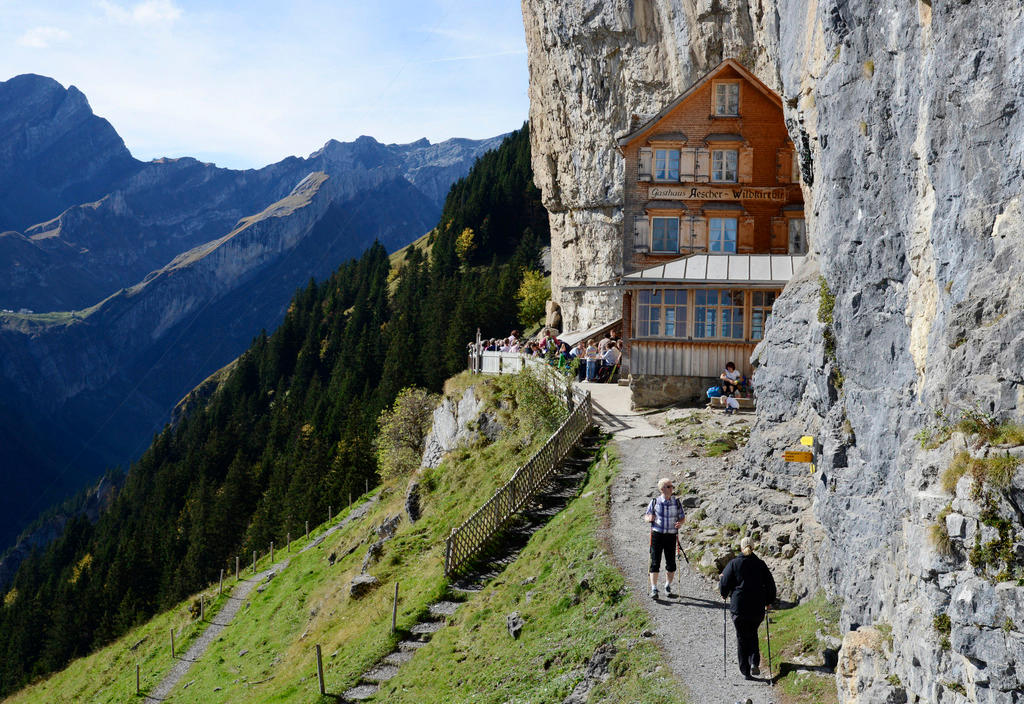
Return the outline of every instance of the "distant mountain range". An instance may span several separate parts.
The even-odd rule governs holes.
[[[115,465],[124,465],[140,453],[167,419],[175,403],[208,375],[236,357],[261,330],[276,327],[294,290],[312,277],[322,278],[377,239],[391,251],[434,227],[451,183],[465,175],[477,157],[500,144],[501,138],[384,145],[367,136],[346,144],[332,140],[306,159],[291,157],[258,170],[233,171],[187,158],[142,162],[133,158],[111,124],[93,114],[83,93],[41,76],[22,75],[0,83],[0,347],[0,475],[6,489],[0,497],[0,550],[35,514]]]

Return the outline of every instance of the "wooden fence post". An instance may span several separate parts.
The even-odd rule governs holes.
[[[392,634],[395,633],[396,629],[397,609],[398,603],[399,583],[396,580],[395,588],[392,619],[391,630]]]
[[[136,695],[141,694],[140,681],[140,665],[136,663]]]
[[[236,555],[236,563],[235,568],[236,566],[235,573],[236,581],[238,581],[239,577],[240,556]]]
[[[170,640],[172,659],[175,658],[175,646],[174,631],[173,626],[170,630]]]
[[[307,519],[305,522],[305,531],[307,542],[309,538],[309,522]]]
[[[273,563],[274,561],[274,543],[275,542],[271,541],[270,546],[270,562]]]
[[[364,478],[365,485],[365,489],[364,493],[368,493],[369,491],[369,485],[368,478]]]
[[[252,565],[252,572],[255,576],[256,562],[256,550],[253,550]]]
[[[315,647],[316,661],[319,690],[320,696],[326,695],[323,671],[321,649],[321,647],[318,643]]]
[[[291,550],[291,543],[290,532],[288,532],[286,536],[287,544],[287,550],[290,554]]]
[[[222,567],[220,571],[219,590],[219,594],[222,595],[223,593],[223,586],[224,570]]]
[[[205,621],[205,594],[201,594],[201,621]]]
[[[328,512],[328,524],[332,519],[332,510],[333,506],[329,505]]]

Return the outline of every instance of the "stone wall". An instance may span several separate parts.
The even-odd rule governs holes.
[[[694,402],[706,400],[706,389],[718,384],[718,379],[711,377],[695,377],[652,375],[631,375],[630,380],[630,389],[632,396],[632,404],[634,408],[658,407],[679,402]]]
[[[633,114],[651,113],[725,56],[736,56],[782,96],[791,139],[800,151],[810,251],[807,264],[779,299],[765,339],[755,351],[758,419],[745,454],[749,484],[811,497],[821,531],[808,566],[817,582],[843,603],[843,626],[891,626],[891,650],[865,657],[866,645],[850,636],[842,679],[844,700],[867,702],[1020,701],[1024,588],[991,574],[980,583],[963,547],[943,556],[929,537],[945,505],[962,497],[945,494],[939,479],[954,455],[950,443],[925,451],[916,436],[941,411],[980,410],[1002,420],[1024,420],[1024,168],[1024,9],[1020,3],[844,0],[523,0],[531,76],[530,93],[534,167],[551,214],[554,296],[564,288],[608,278],[621,261],[621,248],[591,223],[619,218],[623,173],[611,145]],[[815,475],[808,477],[785,465],[778,454],[804,433],[817,435],[823,450]],[[602,301],[586,296],[565,314],[569,325],[602,316]],[[1020,528],[1021,518],[1008,502],[999,501],[994,514]],[[978,522],[981,506],[959,503],[954,513]],[[1010,496],[1024,495],[1024,471],[1012,478]],[[1016,538],[1012,549],[1024,556],[1024,545]],[[948,636],[935,628],[949,618]]]

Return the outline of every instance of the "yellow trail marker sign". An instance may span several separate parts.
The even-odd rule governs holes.
[[[814,437],[812,436],[806,435],[801,437],[800,442],[801,445],[809,447],[813,447],[814,443]]]
[[[812,452],[806,451],[784,451],[784,457],[785,461],[792,462],[812,463],[814,459]]]

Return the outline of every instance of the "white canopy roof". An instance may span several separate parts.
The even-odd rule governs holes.
[[[623,276],[622,281],[627,284],[644,282],[766,285],[783,285],[791,279],[794,272],[803,261],[804,256],[779,255],[708,254],[693,254]]]

